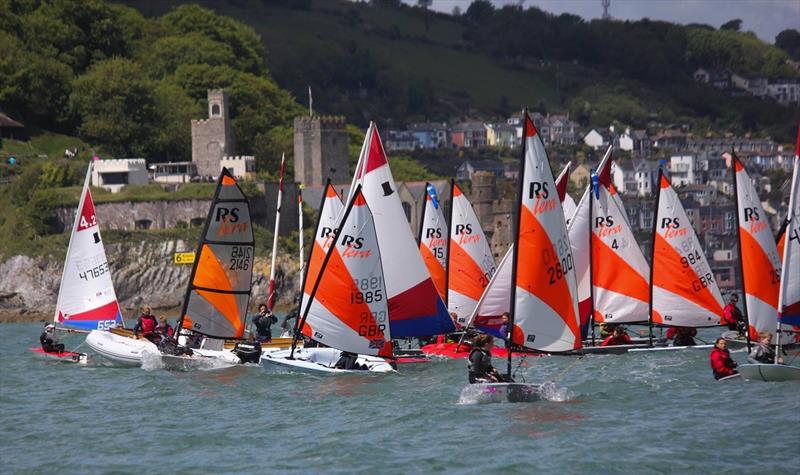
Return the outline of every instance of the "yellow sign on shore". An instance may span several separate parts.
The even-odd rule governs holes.
[[[176,264],[193,264],[195,261],[195,252],[174,252],[173,263]]]

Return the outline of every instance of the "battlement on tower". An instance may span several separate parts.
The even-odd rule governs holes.
[[[329,178],[335,183],[344,183],[349,181],[349,168],[346,125],[345,117],[337,115],[305,116],[296,117],[294,121],[294,146],[295,182],[310,186],[322,185]]]

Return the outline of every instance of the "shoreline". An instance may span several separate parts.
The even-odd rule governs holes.
[[[52,321],[53,314],[49,312],[45,312],[23,308],[7,308],[5,309],[0,309],[0,324],[5,323],[16,323],[43,324]],[[153,308],[153,314],[157,317],[165,316],[173,325],[177,320],[182,307],[169,307],[165,308]],[[139,313],[139,308],[125,308],[122,313],[125,321],[134,324]],[[274,315],[283,317],[290,310],[290,306],[286,305],[276,305],[274,309]],[[254,314],[256,309],[252,309]]]

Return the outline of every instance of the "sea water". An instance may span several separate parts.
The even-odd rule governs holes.
[[[542,383],[551,379],[549,400],[525,404],[473,404],[458,399],[467,381],[465,360],[445,360],[401,366],[398,374],[327,376],[269,372],[257,365],[191,372],[121,368],[99,364],[77,365],[37,360],[26,350],[38,343],[39,325],[0,324],[0,473],[123,473],[504,473],[800,473],[800,384],[713,380],[708,362],[709,350],[587,356],[577,361],[575,357],[533,357],[515,361],[517,380]],[[83,338],[75,334],[66,339],[68,348],[78,346]],[[719,331],[701,330],[702,339],[712,339]],[[742,364],[746,354],[734,351],[733,356]]]

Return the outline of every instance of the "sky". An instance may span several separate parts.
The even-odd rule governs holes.
[[[663,20],[682,24],[695,23],[705,23],[717,28],[731,19],[743,19],[742,30],[755,32],[758,37],[767,42],[772,43],[779,32],[789,28],[800,29],[800,0],[611,0],[609,12],[614,19],[625,20],[638,20],[645,17],[655,20]],[[567,13],[576,14],[586,19],[600,18],[603,10],[600,0],[524,0],[523,7],[535,6],[545,11],[556,14]],[[456,5],[464,12],[472,0],[433,0],[433,9],[450,13]],[[521,0],[490,0],[497,6],[508,4],[518,4]],[[407,3],[416,4],[416,0],[403,0]]]

